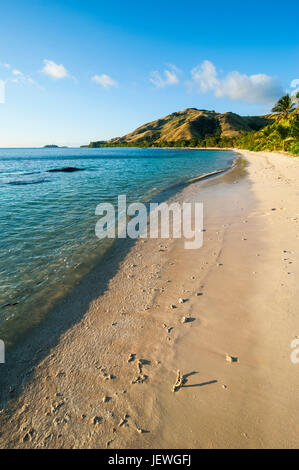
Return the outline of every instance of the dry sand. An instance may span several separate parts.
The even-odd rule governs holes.
[[[106,261],[83,280],[44,324],[39,326],[24,346],[14,354],[1,377],[0,447],[55,448],[297,448],[299,435],[298,412],[299,365],[291,362],[291,342],[299,333],[298,315],[299,299],[298,283],[299,275],[298,241],[299,231],[299,159],[266,152],[259,153],[240,151],[248,162],[246,168],[242,159],[236,169],[212,179],[191,184],[172,198],[179,201],[204,201],[204,244],[200,250],[184,250],[183,240],[140,240],[135,244],[126,242],[107,257]],[[183,384],[178,391],[172,392],[178,369],[183,376]],[[229,357],[238,358],[231,363]]]

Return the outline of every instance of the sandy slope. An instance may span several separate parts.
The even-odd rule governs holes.
[[[204,201],[204,244],[200,250],[185,250],[182,240],[141,240],[132,246],[122,247],[102,266],[92,272],[61,305],[53,317],[55,324],[47,323],[36,332],[22,351],[17,353],[18,366],[12,366],[1,386],[2,404],[10,397],[10,401],[0,414],[0,447],[153,447],[157,448],[230,447],[298,447],[298,411],[299,364],[290,362],[291,342],[298,334],[299,280],[298,248],[299,224],[299,160],[281,155],[241,151],[249,163],[244,171],[242,162],[234,171],[207,181],[194,183],[174,197],[177,201]],[[177,393],[172,391],[178,369],[185,375],[185,384]],[[226,362],[226,353],[238,358],[237,362]],[[30,360],[29,354],[37,343],[40,348]],[[181,323],[182,316],[190,316],[190,322]]]

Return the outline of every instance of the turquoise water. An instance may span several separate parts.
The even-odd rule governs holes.
[[[66,293],[97,260],[105,248],[105,242],[96,238],[94,228],[99,217],[95,215],[95,207],[101,202],[116,202],[118,194],[126,194],[128,202],[139,200],[150,200],[153,196],[172,185],[202,174],[227,167],[235,157],[233,152],[158,149],[0,149],[0,298],[0,337],[10,346],[26,331],[41,320],[56,300]],[[46,170],[73,166],[86,170],[73,173],[50,173]]]

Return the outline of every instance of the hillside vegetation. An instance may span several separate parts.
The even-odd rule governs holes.
[[[175,112],[167,116],[143,125],[132,132],[123,136],[105,141],[91,142],[88,147],[215,147],[223,148],[228,147],[244,148],[257,151],[264,150],[287,151],[299,156],[299,109],[288,95],[284,95],[272,109],[272,114],[264,116],[241,116],[231,112],[221,113],[193,108],[188,108],[183,111]]]
[[[272,124],[266,126],[257,132],[251,132],[243,134],[238,138],[232,141],[232,146],[257,151],[265,150],[272,151],[286,151],[294,155],[299,156],[299,108],[291,99],[290,95],[285,95],[272,109],[275,120]]]

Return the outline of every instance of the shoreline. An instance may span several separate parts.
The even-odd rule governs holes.
[[[230,149],[242,155],[249,161],[247,169],[237,167],[211,178],[192,182],[170,198],[178,201],[203,200],[205,209],[204,246],[196,253],[182,248],[182,240],[142,240],[117,247],[116,259],[109,253],[106,258],[111,271],[104,273],[101,266],[89,274],[72,298],[62,302],[56,315],[40,335],[41,355],[37,352],[34,369],[27,376],[19,377],[19,384],[12,383],[10,409],[1,411],[0,420],[2,431],[0,447],[88,447],[132,448],[267,447],[296,447],[298,426],[294,418],[298,409],[296,367],[289,359],[289,345],[296,333],[298,262],[296,214],[299,196],[295,194],[298,161],[275,154]],[[171,392],[178,368],[185,376],[186,384],[176,393]],[[46,337],[56,321],[56,340],[53,345]],[[239,358],[235,364],[226,362],[226,354]],[[22,367],[28,372],[30,360],[25,357]],[[286,272],[284,257],[290,259],[291,265]],[[186,323],[181,323],[182,317],[190,318]],[[22,394],[15,392],[25,386]]]
[[[8,334],[10,325],[6,326],[6,330],[1,337],[4,341],[6,345],[6,351],[9,352],[17,348],[31,332],[32,326],[44,321],[47,315],[50,315],[53,310],[57,309],[62,301],[72,295],[72,292],[78,283],[82,282],[85,276],[98,266],[102,261],[107,251],[113,250],[114,240],[106,240],[93,250],[92,254],[88,260],[84,260],[81,264],[79,271],[73,271],[72,276],[68,276],[75,278],[75,283],[67,282],[63,281],[62,283],[65,288],[58,293],[52,290],[52,300],[43,312],[37,319],[37,321],[33,321],[31,325],[25,325],[24,329],[19,328],[17,334],[14,330],[11,335]],[[237,159],[236,157],[229,167],[224,168],[204,174],[172,183],[162,188],[155,192],[149,197],[144,197],[136,201],[147,204],[151,202],[161,202],[165,201],[171,196],[194,181],[204,180],[208,178],[212,178],[233,168]],[[0,404],[1,402],[1,390],[0,392]],[[15,336],[13,340],[13,335]]]
[[[107,148],[111,149],[116,148],[122,148],[143,149],[155,149],[164,150],[162,149],[171,150],[191,150],[224,151],[228,151],[241,152],[239,153],[246,152],[250,152],[262,155],[266,153],[269,154],[282,155],[288,157],[295,158],[299,156],[289,153],[285,151],[280,150],[274,151],[263,150],[256,152],[251,151],[247,149],[241,149],[237,147],[120,147],[94,147],[82,146],[78,148],[90,148],[92,149]]]

